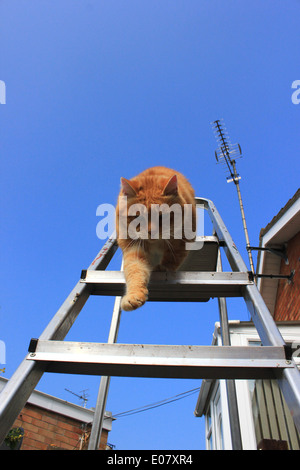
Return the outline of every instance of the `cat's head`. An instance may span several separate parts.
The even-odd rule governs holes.
[[[125,197],[126,206],[119,212],[123,217],[123,222],[126,226],[129,234],[129,238],[139,238],[146,239],[150,242],[159,239],[164,239],[173,238],[175,233],[176,221],[178,226],[179,219],[181,226],[182,214],[181,199],[178,190],[178,183],[177,176],[174,174],[171,178],[161,177],[156,177],[140,179],[136,178],[130,181],[121,177],[121,196]]]
[[[164,177],[156,177],[148,178],[148,180],[138,179],[132,180],[130,181],[122,177],[121,180],[121,184],[122,194],[133,200],[132,203],[139,202],[146,203],[144,204],[153,203],[162,204],[167,202],[170,203],[171,199],[178,198],[178,185],[177,176],[175,175],[168,179]]]

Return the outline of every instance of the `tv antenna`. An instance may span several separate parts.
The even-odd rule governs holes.
[[[219,146],[215,153],[215,157],[218,163],[226,165],[226,170],[228,171],[227,182],[234,182],[237,190],[239,202],[246,242],[246,247],[248,254],[251,270],[253,274],[255,274],[253,261],[249,238],[246,222],[244,209],[240,190],[239,181],[241,178],[237,172],[236,167],[236,159],[242,157],[242,152],[239,144],[231,144],[223,119],[212,122],[212,126]]]
[[[84,408],[86,408],[86,404],[88,400],[88,398],[86,397],[90,396],[86,393],[88,389],[83,390],[80,392],[78,392],[82,394],[80,395],[66,388],[65,389],[65,390],[72,394],[76,396],[81,400],[82,400],[84,404]]]

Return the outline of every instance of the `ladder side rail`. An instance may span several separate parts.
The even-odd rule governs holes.
[[[90,289],[79,280],[75,287],[43,332],[39,338],[39,339],[63,340],[73,324],[88,298],[90,294]],[[113,234],[107,241],[88,268],[91,271],[96,271],[105,270],[109,263],[117,248],[116,240]]]
[[[226,382],[227,400],[229,413],[230,427],[231,438],[232,446],[233,450],[241,450],[243,449],[240,425],[238,404],[237,401],[237,396],[236,392],[235,381],[228,379]],[[219,315],[220,319],[221,331],[222,342],[223,346],[230,346],[231,344],[229,328],[228,322],[228,318],[226,298],[218,298]],[[222,262],[221,257],[220,248],[218,249],[217,266],[217,272],[222,271]]]
[[[249,271],[241,256],[228,231],[217,209],[211,200],[197,197],[196,199],[196,204],[203,205],[208,212],[214,227],[214,230],[219,240],[221,246],[223,247],[231,267],[233,271],[247,272]]]
[[[96,450],[99,448],[103,425],[105,411],[108,394],[110,383],[110,376],[102,376],[100,382],[92,427],[88,445],[88,450]],[[121,297],[117,296],[115,300],[114,306],[108,339],[108,343],[111,344],[117,342],[118,335],[121,317]],[[121,270],[123,270],[123,261],[122,263]]]
[[[18,415],[22,410],[31,394],[45,371],[45,367],[32,361],[29,361],[25,358],[6,385],[0,395],[0,443],[2,443]],[[78,282],[43,332],[39,339],[48,340],[62,340],[67,334],[87,300],[90,294],[89,286]],[[94,270],[105,270],[116,249],[116,240],[114,234],[107,241],[91,264],[89,269]]]
[[[288,370],[286,369],[280,373],[278,370],[275,374],[280,388],[293,417],[296,427],[300,433],[300,374],[296,364],[292,357],[287,360],[287,363],[291,363],[294,367]],[[261,295],[256,285],[245,286],[245,300],[253,321],[259,334],[261,339],[264,336],[265,328],[273,329],[277,327],[268,309],[265,304]],[[263,322],[260,321],[260,317],[262,317]],[[280,345],[279,342],[275,345]]]
[[[285,343],[261,295],[256,286],[253,284],[244,287],[245,291],[245,300],[253,321],[263,344],[267,346],[284,346]],[[223,247],[229,262],[233,271],[247,272],[248,270],[220,215],[217,210],[212,201],[205,199],[196,198],[207,208],[219,240],[222,241],[225,246]]]
[[[110,376],[102,376],[100,382],[93,422],[88,446],[88,450],[96,450],[99,448],[103,425],[104,417],[110,382]],[[113,312],[109,335],[108,340],[108,344],[116,343],[120,324],[121,316],[121,297],[116,297]]]
[[[245,292],[245,301],[251,317],[261,339],[263,345],[268,346],[285,346],[285,343],[256,285],[256,284],[244,286]],[[289,362],[294,366],[281,372],[277,371],[276,376],[279,385],[293,417],[296,427],[300,433],[300,374],[292,357]],[[224,249],[230,264],[233,270],[242,271],[247,271],[247,268],[223,221],[212,201],[201,198],[196,198],[196,202],[202,204],[208,211],[218,237],[225,244]]]
[[[300,434],[300,373],[295,364],[294,368],[288,369],[284,369],[281,374],[276,370],[276,377],[278,381],[278,384],[282,392],[290,411],[296,427]]]

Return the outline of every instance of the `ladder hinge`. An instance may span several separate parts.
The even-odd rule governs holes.
[[[285,354],[286,358],[287,361],[291,361],[292,360],[292,356],[295,351],[298,348],[293,348],[292,345],[288,344],[290,345],[284,345]]]
[[[29,347],[28,348],[28,352],[33,353],[36,351],[37,344],[39,340],[36,338],[32,338],[30,341]]]
[[[88,270],[82,270],[81,273],[81,279],[86,279],[87,271]]]

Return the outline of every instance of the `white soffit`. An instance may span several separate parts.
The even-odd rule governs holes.
[[[266,228],[262,230],[262,235],[260,239],[260,247],[280,247],[294,237],[300,231],[300,193],[299,189],[294,196],[270,223]],[[258,286],[263,297],[272,315],[274,312],[278,283],[278,279],[266,278],[258,278]],[[262,251],[259,256],[258,260],[257,274],[279,274],[281,262],[281,258],[278,256],[266,251]]]

